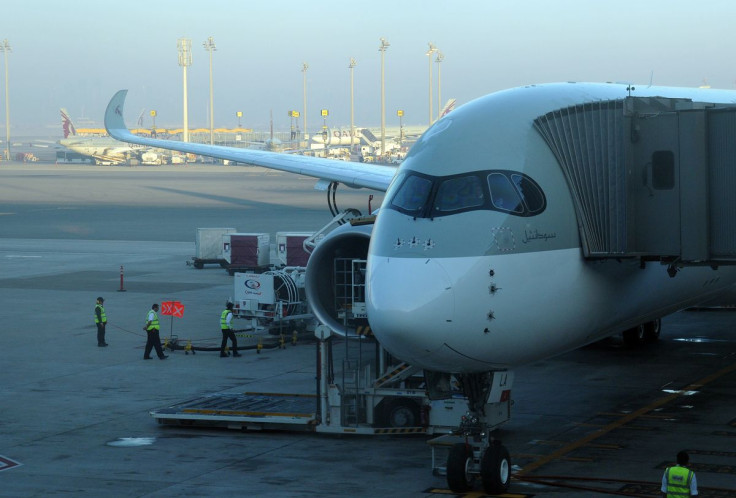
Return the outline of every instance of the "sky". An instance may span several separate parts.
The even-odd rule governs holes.
[[[236,111],[243,112],[242,126],[267,130],[271,111],[276,129],[285,131],[290,126],[289,109],[303,113],[303,62],[309,65],[306,75],[308,131],[322,127],[321,109],[327,109],[329,127],[350,127],[350,58],[355,58],[353,100],[356,126],[379,126],[381,121],[381,37],[390,43],[384,55],[386,126],[398,126],[397,110],[404,110],[403,125],[429,124],[429,41],[436,45],[445,58],[441,64],[432,61],[433,114],[438,111],[438,69],[441,69],[441,99],[456,98],[459,105],[495,91],[528,84],[562,81],[619,81],[672,86],[736,88],[736,68],[732,68],[736,3],[731,0],[472,0],[384,0],[328,2],[318,1],[168,0],[115,2],[96,0],[4,0],[0,20],[0,39],[7,39],[13,51],[8,54],[11,136],[61,136],[59,108],[65,107],[78,126],[102,125],[105,107],[116,90],[129,89],[125,110],[126,122],[133,126],[143,112],[143,126],[151,127],[150,110],[157,110],[156,127],[182,127],[183,71],[178,64],[177,39],[191,38],[193,62],[188,71],[189,128],[209,127],[209,55],[202,43],[211,35],[218,49],[213,53],[214,127],[236,127]],[[0,102],[5,110],[5,84],[0,72]],[[5,121],[0,119],[0,131],[5,136]],[[7,69],[1,56],[0,67]]]

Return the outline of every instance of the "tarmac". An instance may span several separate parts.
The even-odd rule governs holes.
[[[240,232],[312,231],[331,220],[323,192],[314,192],[312,179],[245,166],[111,167],[0,163],[0,349],[3,378],[0,387],[0,495],[11,497],[103,496],[116,497],[231,496],[302,497],[316,496],[405,497],[453,496],[442,477],[433,475],[427,435],[337,436],[299,432],[253,432],[158,425],[149,411],[205,394],[252,391],[313,393],[315,381],[315,345],[307,339],[285,348],[246,349],[241,358],[220,358],[217,352],[169,352],[166,360],[143,361],[145,315],[152,303],[175,299],[185,305],[184,318],[163,318],[161,335],[204,345],[219,344],[219,313],[232,292],[232,277],[217,265],[198,270],[186,264],[194,254],[194,232],[201,227],[236,227]],[[516,370],[511,421],[495,434],[510,451],[514,474],[509,496],[548,497],[657,496],[663,470],[681,449],[689,450],[702,497],[736,497],[736,312],[729,310],[685,311],[664,318],[661,341],[633,351],[614,338]],[[107,348],[97,348],[93,312],[96,296],[104,296],[108,319]],[[338,190],[338,205],[367,211],[369,191]],[[484,496],[479,490],[464,496]]]

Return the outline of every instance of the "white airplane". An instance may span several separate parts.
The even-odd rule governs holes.
[[[371,135],[364,135],[363,132],[366,128],[359,127],[355,127],[351,138],[351,131],[349,127],[344,128],[329,128],[320,133],[315,133],[311,136],[311,140],[315,143],[320,144],[326,144],[330,146],[351,145],[355,145],[360,144],[362,140],[372,143],[376,138]]]
[[[380,141],[380,128],[372,128],[356,126],[351,139],[351,131],[350,127],[346,127],[330,128],[321,133],[314,133],[311,139],[314,143],[339,146],[340,145],[352,145],[360,144],[362,140],[369,144],[374,144]],[[398,127],[388,127],[384,129],[386,138],[396,140],[401,136],[405,139],[414,138],[419,136],[428,128],[425,126],[406,126],[402,128]],[[455,108],[457,99],[451,98],[445,104],[440,111],[440,118],[445,116]]]
[[[387,193],[373,225],[346,224],[330,233],[314,250],[307,271],[307,297],[318,319],[338,334],[349,333],[337,317],[330,281],[335,257],[367,258],[366,301],[369,325],[384,348],[397,357],[428,372],[454,373],[468,397],[472,415],[461,430],[474,437],[452,449],[447,464],[447,482],[455,492],[467,490],[479,474],[488,493],[506,491],[510,477],[508,450],[490,440],[482,424],[474,427],[473,416],[480,417],[497,373],[557,355],[626,330],[633,339],[657,339],[661,317],[709,299],[735,287],[736,274],[732,219],[721,213],[733,213],[736,187],[728,170],[736,161],[736,142],[733,138],[736,92],[611,84],[564,83],[527,86],[491,94],[466,104],[441,118],[421,136],[398,168],[223,147],[153,140],[132,135],[123,122],[124,89],[116,93],[104,116],[109,134],[118,140],[233,160]]]
[[[77,134],[76,129],[65,108],[60,109],[64,139],[59,140],[59,144],[73,151],[86,156],[94,158],[98,163],[115,164],[123,163],[132,158],[138,158],[148,148],[128,144],[109,137],[81,136]]]

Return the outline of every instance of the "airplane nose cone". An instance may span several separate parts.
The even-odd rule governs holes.
[[[422,366],[422,360],[440,348],[453,329],[454,294],[448,273],[436,260],[407,258],[404,259],[377,257],[371,261],[367,300],[368,314],[373,332],[384,347],[395,356],[414,365]]]

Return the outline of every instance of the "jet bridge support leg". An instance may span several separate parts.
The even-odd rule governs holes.
[[[461,424],[453,434],[464,438],[465,442],[453,444],[449,452],[446,465],[447,483],[451,490],[458,493],[471,490],[479,476],[482,482],[484,491],[490,494],[503,494],[508,490],[511,474],[511,464],[508,450],[489,433],[510,418],[510,391],[514,373],[507,371],[494,371],[480,374],[465,374],[458,376],[465,395],[468,399],[469,411],[462,419]]]

